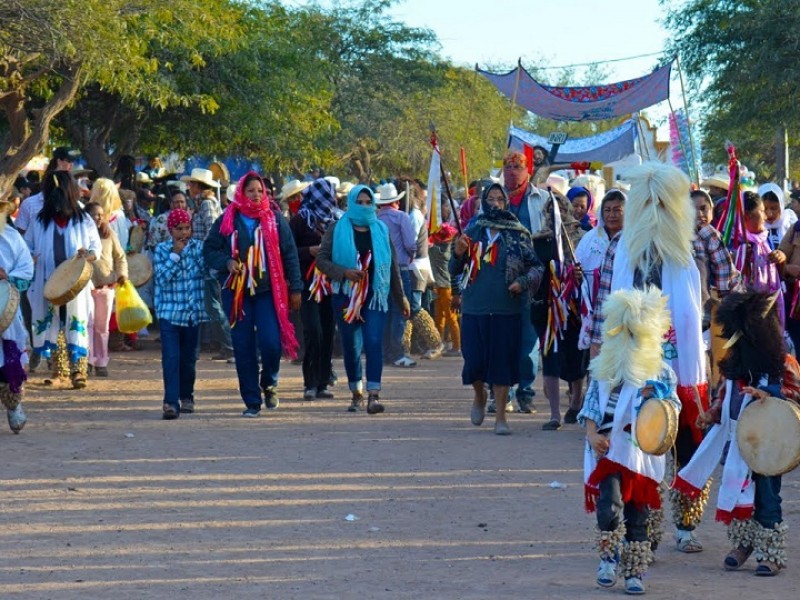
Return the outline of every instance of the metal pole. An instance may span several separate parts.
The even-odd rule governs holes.
[[[521,56],[518,60],[517,70],[515,82],[514,91],[512,97],[512,106],[511,104],[512,119],[510,119],[510,126],[513,126],[513,112],[516,105],[516,101],[518,93],[522,67],[521,62]]]
[[[699,187],[699,171],[697,163],[697,156],[693,139],[692,128],[690,113],[690,109],[685,89],[683,74],[680,61],[679,56],[676,56],[676,63],[678,71],[683,100],[686,113],[687,123],[687,127],[689,135],[689,141],[692,154],[692,166],[695,176],[695,182]]]

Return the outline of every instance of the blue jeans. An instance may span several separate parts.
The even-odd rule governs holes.
[[[390,295],[388,322],[386,326],[386,353],[389,362],[393,362],[405,356],[405,350],[403,346],[403,339],[407,320],[402,313],[402,307],[396,306]],[[421,310],[422,291],[414,291],[411,271],[407,269],[401,269],[401,278],[405,295],[409,302],[412,317]]]
[[[240,394],[247,408],[260,409],[262,401],[261,390],[277,386],[282,352],[279,326],[271,291],[250,296],[246,291],[243,302],[243,317],[231,329],[231,334]],[[226,312],[230,314],[233,296],[231,290],[226,289],[222,291],[222,303]],[[261,368],[259,372],[258,353],[261,357]]]
[[[193,400],[193,394],[196,375],[196,363],[198,356],[198,343],[199,325],[182,326],[174,325],[166,319],[159,320],[160,329],[164,391],[164,404],[168,404],[179,410],[179,400]]]
[[[537,375],[539,367],[539,341],[538,334],[529,316],[530,312],[530,306],[526,305],[522,312],[523,316],[522,321],[522,336],[519,369],[519,376],[520,380],[516,394],[517,398],[523,397],[525,399],[530,400],[535,393],[533,388],[535,379]]]
[[[773,476],[769,476],[753,473],[752,478],[755,485],[754,506],[754,520],[767,529],[773,529],[776,523],[782,523],[782,514],[780,493],[782,480],[781,475]]]
[[[232,351],[231,331],[227,315],[231,313],[227,311],[223,312],[220,300],[221,294],[221,286],[219,281],[214,277],[206,276],[204,283],[204,299],[205,309],[210,319],[209,326],[209,332],[210,340],[219,344],[223,351]]]
[[[366,356],[367,391],[379,391],[381,387],[381,381],[383,365],[383,334],[387,313],[363,307],[361,311],[364,322],[347,323],[344,319],[344,309],[348,306],[349,296],[342,294],[334,294],[333,299],[333,307],[339,326],[342,342],[343,358],[350,391],[360,390],[362,385],[362,369],[361,356],[363,351]]]

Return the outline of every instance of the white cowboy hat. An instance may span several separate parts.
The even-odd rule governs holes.
[[[152,183],[152,180],[148,174],[142,171],[136,173],[136,182],[139,183],[148,184]]]
[[[335,191],[338,196],[347,196],[354,186],[354,184],[348,181],[346,181],[337,186]]]
[[[283,185],[281,192],[279,196],[280,199],[286,199],[297,194],[301,192],[310,186],[312,182],[302,182],[296,179],[290,181]]]
[[[394,184],[390,183],[379,185],[376,191],[376,205],[385,205],[399,200],[405,196],[405,192],[398,193]]]
[[[330,182],[334,188],[334,189],[338,187],[341,184],[340,179],[334,176],[325,176],[324,179]]]
[[[545,187],[550,187],[553,191],[558,193],[563,196],[566,196],[567,192],[569,189],[569,183],[567,179],[559,175],[555,174],[550,174],[547,178],[545,183]]]
[[[212,171],[200,168],[193,168],[190,175],[185,175],[181,177],[181,181],[186,182],[196,182],[201,183],[210,187],[219,188],[220,186],[220,182],[214,180]]]

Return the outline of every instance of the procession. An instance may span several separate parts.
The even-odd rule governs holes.
[[[602,84],[593,79],[556,84],[537,66],[462,69],[465,112],[421,113],[408,93],[396,101],[414,144],[396,146],[391,132],[343,142],[360,130],[353,106],[365,109],[361,119],[391,119],[364,93],[332,92],[330,139],[296,147],[300,135],[261,138],[255,112],[226,145],[199,144],[179,124],[179,111],[200,99],[190,94],[131,113],[140,125],[113,111],[101,145],[76,132],[84,113],[51,103],[79,77],[65,71],[25,118],[4,107],[8,128],[0,172],[0,396],[9,427],[0,436],[10,456],[3,480],[7,593],[16,597],[301,597],[574,598],[614,594],[708,598],[723,590],[779,599],[796,587],[794,521],[800,460],[800,191],[789,124],[768,135],[718,138],[726,123],[708,118],[701,130],[690,103],[703,63],[680,42],[708,43],[699,22],[635,77]],[[370,0],[351,7],[259,7],[254,14],[277,19],[332,18],[337,24],[361,23]],[[98,87],[68,93],[80,108],[116,92],[101,68],[92,66]],[[0,97],[29,94],[8,74],[28,72],[16,58],[7,62]],[[428,57],[398,56],[408,73],[430,66]],[[461,127],[479,123],[493,131],[477,142]],[[193,64],[198,71],[217,69],[213,52]],[[242,35],[259,35],[244,11],[239,14]],[[220,56],[248,51],[218,38]],[[674,31],[687,16],[678,10],[665,21]]]

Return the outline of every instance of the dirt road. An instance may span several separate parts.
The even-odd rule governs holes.
[[[200,358],[197,412],[170,423],[160,420],[161,376],[159,354],[152,344],[149,351],[113,355],[109,380],[93,379],[87,392],[54,392],[31,383],[26,401],[30,422],[19,437],[0,429],[0,444],[6,457],[2,469],[2,529],[0,533],[0,593],[3,598],[236,599],[428,599],[607,598],[622,594],[622,587],[601,591],[594,585],[593,518],[582,511],[582,429],[570,425],[557,432],[540,431],[548,413],[509,416],[514,436],[493,436],[491,418],[480,429],[469,424],[469,393],[460,384],[460,359],[423,362],[413,370],[387,369],[384,379],[385,415],[348,414],[345,385],[336,386],[336,400],[303,402],[299,367],[284,362],[280,409],[252,420],[242,418],[233,366]],[[752,576],[753,562],[743,572],[727,573],[720,568],[727,546],[723,527],[708,517],[699,530],[707,551],[687,556],[674,550],[669,531],[647,578],[648,597],[675,600],[757,597],[763,599],[793,597],[800,582],[799,476],[795,473],[783,478],[784,516],[790,526],[789,569],[769,581]],[[535,401],[544,409],[541,389]]]

